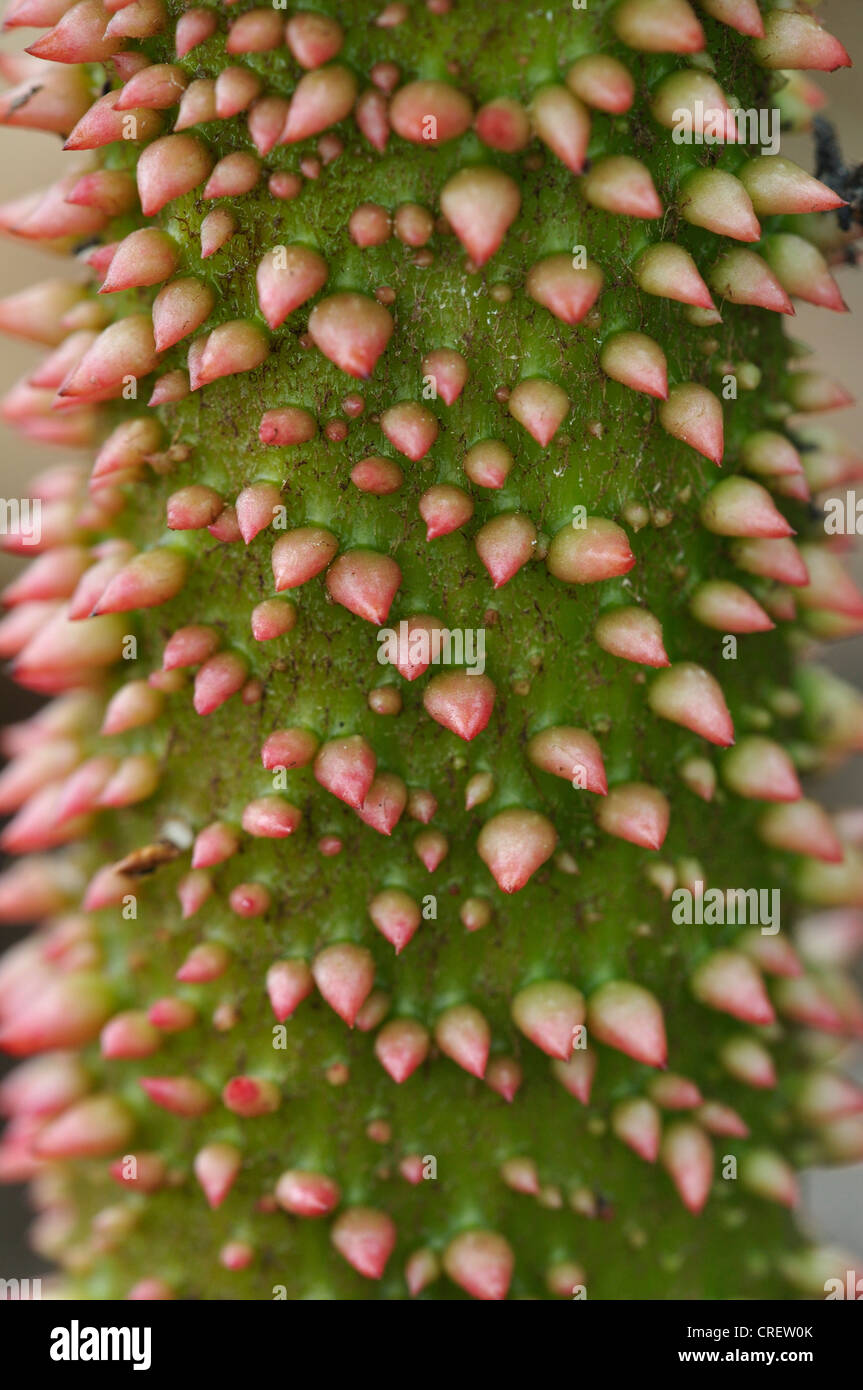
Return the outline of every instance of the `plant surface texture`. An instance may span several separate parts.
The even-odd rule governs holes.
[[[860,459],[819,416],[849,399],[784,331],[795,298],[845,310],[830,267],[848,257],[856,211],[836,158],[815,178],[745,120],[780,112],[784,131],[809,129],[823,96],[812,77],[850,62],[809,6],[750,0],[590,0],[585,6],[459,0],[184,9],[171,0],[13,0],[6,24],[36,28],[27,55],[5,57],[4,121],[64,137],[71,173],[54,187],[0,209],[2,230],[79,262],[0,304],[3,329],[47,345],[43,364],[6,396],[4,416],[28,437],[57,444],[59,465],[36,480],[9,544],[30,561],[7,591],[0,643],[17,679],[48,702],[7,734],[0,794],[12,864],[0,881],[0,913],[37,926],[0,964],[0,1043],[20,1060],[3,1087],[3,1176],[33,1179],[35,1247],[59,1266],[66,1296],[101,1299],[817,1298],[853,1257],[812,1245],[794,1221],[799,1167],[863,1157],[863,1095],[834,1062],[863,1028],[850,966],[863,941],[862,820],[826,814],[799,781],[863,746],[863,701],[810,657],[814,642],[861,631],[863,604],[816,502],[863,474]]]

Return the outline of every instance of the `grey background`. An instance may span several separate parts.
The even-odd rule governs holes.
[[[858,347],[863,319],[863,271],[841,270],[841,289],[854,314],[841,316],[799,304],[791,333],[816,349],[823,367],[863,399],[863,374]],[[863,104],[859,68],[863,61],[863,0],[823,0],[818,12],[828,29],[840,36],[859,67],[827,76],[813,75],[830,96],[830,115],[838,127],[847,162],[863,161]],[[863,1164],[840,1169],[816,1170],[806,1175],[804,1208],[799,1220],[809,1232],[863,1254]],[[70,171],[75,159],[86,168],[87,156],[62,155],[56,136],[0,128],[0,200],[7,201]],[[21,1188],[0,1187],[0,1277],[20,1277],[39,1272],[43,1264],[27,1249],[24,1233],[28,1219],[25,1195]],[[6,497],[27,496],[27,480],[40,469],[58,462],[61,453],[25,444],[0,422],[0,493]],[[38,279],[62,273],[64,262],[4,238],[0,243],[0,297]],[[841,770],[814,785],[812,793],[836,808],[856,803],[861,795],[861,761],[856,757]],[[21,342],[0,338],[0,394],[38,361],[41,351]],[[825,660],[843,677],[863,686],[863,638],[828,648]],[[832,417],[849,438],[863,447],[863,406],[858,405]],[[4,680],[0,689],[3,723],[22,717],[28,701]],[[783,138],[782,152],[808,168],[813,164],[809,137]],[[0,45],[9,50],[33,41],[34,30],[19,31],[3,36]],[[0,586],[10,579],[16,563],[0,553]],[[863,1081],[863,1058],[859,1051],[848,1059],[848,1068]],[[858,582],[863,583],[863,554],[854,561]],[[11,943],[15,933],[7,932],[0,946]]]

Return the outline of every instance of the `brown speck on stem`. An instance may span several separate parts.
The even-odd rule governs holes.
[[[134,878],[147,876],[163,865],[172,862],[181,854],[181,850],[169,840],[159,840],[151,844],[140,848],[132,852],[114,866],[114,871]]]

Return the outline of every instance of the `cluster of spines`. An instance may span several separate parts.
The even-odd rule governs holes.
[[[592,111],[624,113],[635,99],[631,74],[616,58],[582,59],[525,105],[503,98],[478,108],[449,82],[404,82],[395,65],[380,64],[365,93],[339,59],[341,26],[325,17],[252,10],[230,25],[226,50],[236,58],[286,45],[305,72],[289,98],[264,91],[257,75],[240,65],[192,83],[178,64],[154,64],[122,44],[159,35],[167,21],[161,4],[47,6],[26,0],[11,9],[11,23],[55,23],[29,51],[60,66],[34,91],[29,64],[8,60],[26,88],[9,94],[6,120],[66,134],[68,149],[95,149],[129,137],[145,141],[136,176],[102,169],[4,211],[4,230],[46,242],[99,236],[137,201],[148,218],[186,194],[242,199],[262,178],[261,160],[278,145],[318,139],[300,170],[310,180],[344,148],[331,128],[353,115],[361,135],[381,153],[392,136],[414,143],[455,141],[472,129],[492,151],[515,155],[535,136],[575,175],[586,203],[611,214],[656,221],[666,210],[647,168],[628,156],[586,162]],[[45,550],[6,595],[13,608],[0,637],[20,681],[61,698],[11,738],[17,757],[3,779],[7,849],[39,853],[81,836],[94,813],[147,800],[159,785],[156,758],[83,753],[98,697],[75,694],[121,655],[124,612],[161,606],[181,593],[194,552],[168,543],[136,555],[124,540],[85,544],[125,507],[124,485],[182,460],[154,416],[134,416],[101,444],[84,503],[79,470],[59,469],[44,479]],[[169,233],[151,225],[85,254],[104,295],[158,286],[151,311],[113,319],[86,291],[51,281],[0,307],[2,325],[55,349],[36,373],[11,391],[3,413],[29,436],[63,445],[84,444],[99,431],[100,406],[157,371],[161,354],[205,327],[216,300],[205,281],[176,275],[181,253]],[[739,584],[707,580],[690,595],[692,616],[718,632],[753,634],[798,616],[819,637],[859,632],[863,600],[827,546],[799,546],[774,497],[807,500],[812,492],[860,477],[861,463],[828,436],[762,431],[743,443],[740,474],[714,485],[700,507],[704,529],[730,539],[737,568],[767,581],[761,603]],[[677,195],[677,211],[690,224],[743,244],[702,269],[676,244],[655,241],[631,269],[641,291],[684,302],[706,325],[720,319],[714,298],[788,314],[793,295],[838,311],[844,307],[824,255],[806,239],[780,231],[762,238],[761,218],[835,210],[842,199],[787,160],[755,156],[733,175],[711,167],[687,177]],[[553,1058],[560,1080],[586,1102],[595,1056],[573,1051],[577,1029],[654,1067],[666,1061],[660,1005],[632,981],[610,982],[585,1001],[569,981],[527,986],[511,1004],[516,1027]],[[369,379],[393,335],[394,318],[379,296],[326,289],[330,269],[318,251],[299,244],[268,250],[256,269],[257,304],[271,332],[313,300],[307,342],[350,378]],[[801,876],[813,901],[858,903],[861,867],[821,808],[804,799],[791,761],[776,742],[749,736],[723,756],[719,775],[732,794],[769,803],[758,829],[766,844],[806,856]],[[148,1013],[107,1017],[108,999],[92,975],[37,979],[27,967],[2,1037],[13,1052],[76,1047],[101,1032],[105,1057],[144,1057],[197,1019],[183,998],[155,1000]],[[810,978],[792,952],[772,958],[758,939],[703,960],[691,982],[698,1001],[758,1026],[775,1019],[760,971],[785,976],[774,1002],[787,1017],[825,1032],[860,1034],[860,1011],[845,977]],[[325,739],[301,727],[271,733],[261,753],[268,771],[312,766],[317,783],[385,835],[405,813],[428,826],[435,798],[377,767],[374,749],[362,735]],[[537,559],[560,584],[593,584],[625,575],[635,563],[625,529],[607,517],[589,517],[543,541],[531,517],[512,511],[483,524],[473,545],[496,590]],[[688,1208],[700,1210],[712,1182],[709,1132],[742,1134],[745,1124],[682,1083],[618,1105],[613,1129],[645,1159],[661,1157]],[[721,687],[704,667],[667,657],[660,622],[642,606],[606,609],[595,628],[597,645],[621,659],[660,670],[646,692],[650,710],[725,749],[735,740]],[[106,736],[150,724],[195,667],[193,708],[203,717],[234,696],[256,703],[262,683],[211,627],[184,627],[167,642],[162,670],[121,687],[101,713]],[[387,621],[403,577],[394,559],[363,546],[346,548],[324,527],[299,526],[278,538],[271,557],[277,595],[323,577],[330,599],[379,628]],[[551,727],[536,732],[525,750],[532,766],[598,794],[601,830],[652,851],[662,848],[671,808],[660,789],[640,783],[607,784],[600,745],[586,729]],[[719,466],[724,454],[722,407],[716,394],[694,381],[669,385],[666,357],[655,339],[627,329],[605,338],[598,361],[606,377],[657,400],[660,427]],[[428,1028],[406,1018],[383,1025],[374,1052],[396,1082],[406,1079],[432,1047],[513,1099],[518,1065],[498,1057],[487,1073],[490,1027],[475,1007],[446,1009]],[[374,1001],[374,960],[363,948],[343,942],[308,960],[276,962],[266,980],[276,1017],[283,1021],[314,987],[348,1025],[376,1027],[387,1015]],[[440,188],[439,209],[476,271],[496,254],[520,209],[519,184],[497,165],[467,165]],[[763,67],[834,69],[848,58],[809,16],[773,10],[763,20],[750,0],[712,0],[701,8],[750,37]],[[265,363],[270,339],[259,323],[235,319],[191,340],[186,365],[156,379],[149,405],[161,405]],[[220,542],[252,542],[281,509],[279,488],[259,482],[231,500],[195,483],[169,496],[166,523],[171,532],[205,529]],[[214,889],[208,870],[235,853],[240,835],[281,838],[297,831],[302,811],[279,794],[248,802],[238,827],[215,824],[200,830],[179,894],[183,916],[194,915]],[[558,848],[555,826],[536,810],[512,805],[484,822],[476,847],[501,891],[518,892]],[[635,51],[699,54],[704,30],[686,0],[625,0],[612,12],[613,35]],[[72,1095],[35,1143],[41,1155],[111,1154],[129,1140],[128,1119],[118,1102]],[[531,266],[523,291],[562,323],[575,327],[603,295],[603,269],[554,253]],[[468,742],[486,729],[497,693],[488,676],[433,675],[422,694],[427,715]],[[503,1237],[487,1232],[457,1236],[442,1258],[449,1277],[478,1298],[505,1294],[513,1260]],[[507,393],[507,412],[542,449],[549,446],[573,405],[556,382],[529,376]],[[360,1208],[336,1218],[332,1243],[361,1273],[379,1277],[395,1241],[388,1216]],[[437,223],[427,208],[361,205],[350,218],[350,238],[362,248],[392,235],[421,252]],[[400,400],[380,413],[380,432],[398,455],[419,463],[436,442],[438,417],[418,400]],[[861,709],[847,691],[815,673],[812,704],[830,707],[823,739],[832,753],[861,747]],[[97,873],[83,897],[85,911],[119,902],[150,858],[183,854],[190,845],[163,841]],[[652,116],[667,126],[671,110],[698,100],[727,112],[726,95],[698,67],[675,72],[652,93]],[[437,484],[418,499],[429,542],[467,525],[475,507],[468,489]],[[417,902],[385,888],[368,905],[373,924],[399,952],[421,924]],[[298,1215],[333,1211],[339,1188],[326,1174],[286,1173],[276,1200]],[[258,157],[238,152],[215,162],[202,139],[179,131],[245,112]],[[150,1100],[182,1115],[202,1114],[215,1100],[195,1077],[150,1078]],[[303,407],[266,410],[259,439],[286,449],[312,440],[320,423]],[[499,489],[515,461],[501,440],[475,444],[463,461],[468,483]],[[788,411],[818,411],[847,403],[845,392],[813,371],[789,376]],[[471,369],[462,353],[441,346],[422,362],[445,406],[457,400]],[[222,1099],[234,1113],[253,1117],[279,1104],[271,1081],[247,1077],[227,1081]],[[377,454],[361,460],[350,475],[356,488],[382,497],[402,486],[401,465]],[[795,1188],[780,1160],[754,1153],[749,1168],[751,1190],[789,1202]],[[284,636],[296,621],[290,599],[268,598],[251,615],[255,641]],[[12,911],[65,894],[52,871],[36,889],[26,867],[5,882]],[[206,1194],[228,1192],[235,1156],[202,1150],[195,1168]],[[176,28],[178,60],[215,32],[215,14],[189,10]],[[202,225],[202,258],[221,248],[236,230],[235,216],[218,207]],[[124,85],[91,103],[82,62],[111,63]],[[448,851],[446,836],[429,826],[415,838],[416,855],[432,874]],[[846,1154],[860,1150],[859,1102],[847,1092],[837,1120]],[[232,890],[231,909],[247,917],[267,910],[267,889],[251,883]],[[680,774],[708,801],[717,783],[712,762],[694,757]],[[177,978],[210,981],[226,966],[214,943]],[[677,1121],[660,1140],[659,1108],[695,1110],[702,1125]],[[274,197],[297,197],[303,180],[274,173],[268,183]],[[468,931],[488,921],[484,899],[466,900],[461,915]],[[495,779],[480,772],[467,793],[469,808],[490,798]],[[410,1289],[425,1287],[436,1256],[416,1255]],[[422,660],[398,665],[406,682],[425,674]],[[414,614],[409,626],[432,633],[442,620]],[[398,713],[398,693],[379,696],[380,713]],[[825,1118],[817,1095],[805,1113]],[[174,134],[160,133],[175,105]],[[75,928],[62,925],[60,954]],[[394,5],[379,20],[398,23]]]

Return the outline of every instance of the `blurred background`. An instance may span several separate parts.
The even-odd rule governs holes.
[[[863,266],[838,271],[839,284],[853,314],[838,315],[799,304],[791,334],[814,348],[823,370],[841,380],[860,399],[858,405],[828,418],[859,448],[863,439],[863,356],[860,349],[863,320]],[[822,0],[817,15],[845,44],[858,66],[828,76],[814,75],[830,96],[829,114],[838,130],[846,163],[863,162],[863,94],[859,76],[863,62],[863,0]],[[863,1255],[863,1164],[839,1169],[813,1170],[805,1176],[802,1224],[811,1233]],[[0,197],[5,203],[70,171],[72,155],[61,156],[61,140],[50,135],[0,128]],[[27,1248],[25,1233],[29,1218],[23,1189],[0,1186],[0,1276],[20,1278],[45,1272],[44,1264]],[[0,495],[10,498],[28,496],[27,478],[60,459],[60,452],[25,443],[0,422]],[[36,280],[61,273],[64,262],[6,238],[0,244],[0,297],[11,293]],[[839,808],[863,802],[860,758],[855,758],[840,771],[812,786],[813,794],[829,806]],[[0,337],[0,397],[40,359],[42,351],[23,342]],[[823,659],[840,675],[863,687],[863,637],[829,647]],[[14,686],[0,673],[0,724],[22,718],[35,707],[35,699]],[[811,137],[782,137],[782,153],[809,169],[814,168]],[[12,50],[32,41],[35,32],[18,30],[0,38],[3,50]],[[10,580],[18,562],[0,552],[0,588]],[[846,1069],[863,1081],[863,1054],[848,1059]],[[858,547],[855,565],[857,581],[863,586],[863,548]],[[16,939],[16,933],[5,928],[0,950]]]

